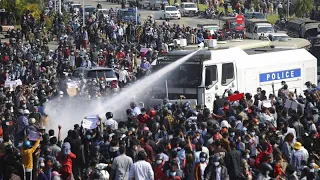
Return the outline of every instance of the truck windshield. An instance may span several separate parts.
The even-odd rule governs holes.
[[[87,78],[91,79],[96,78],[116,78],[116,76],[114,72],[115,71],[109,70],[90,70],[89,72],[88,70]]]
[[[136,12],[132,11],[122,11],[121,17],[122,16],[123,17],[128,16],[132,16],[133,18],[136,14]]]
[[[270,26],[264,26],[262,27],[258,27],[257,32],[258,33],[272,32],[272,27]]]
[[[196,8],[196,5],[194,4],[185,4],[185,8]]]
[[[317,65],[320,66],[320,38],[315,38],[311,40],[311,44],[310,53],[317,58]]]
[[[166,7],[166,11],[177,11],[177,8],[175,7]]]
[[[182,64],[175,69],[168,73],[163,77],[161,81],[163,81],[167,80],[168,85],[169,87],[184,88],[194,88],[200,86],[201,82],[200,64]],[[167,65],[167,64],[168,63],[164,64],[157,65],[159,69]],[[163,84],[162,83],[158,83],[161,84]]]

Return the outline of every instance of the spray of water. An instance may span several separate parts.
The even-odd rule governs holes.
[[[67,130],[72,129],[74,124],[80,124],[84,117],[90,115],[98,114],[100,117],[104,118],[105,113],[109,111],[114,112],[119,111],[123,111],[128,108],[129,108],[129,104],[133,99],[137,102],[142,97],[143,97],[150,87],[158,82],[164,75],[173,70],[186,61],[199,51],[198,50],[186,56],[181,58],[174,62],[166,66],[160,70],[154,73],[135,83],[115,96],[105,100],[99,100],[85,101],[80,99],[74,98],[65,99],[63,100],[55,99],[48,102],[45,107],[45,113],[49,115],[50,120],[47,129],[57,129],[58,125],[62,125],[62,133],[65,137]]]

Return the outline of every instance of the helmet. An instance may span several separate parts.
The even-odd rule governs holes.
[[[264,172],[264,173],[268,171],[272,171],[273,170],[272,166],[268,163],[262,163],[260,166],[262,172]]]
[[[157,122],[156,122],[152,124],[152,129],[154,130],[158,130],[156,129],[160,128],[160,124]]]
[[[22,160],[22,156],[20,151],[16,151],[14,154],[14,159],[17,161],[21,161]]]
[[[50,154],[51,152],[51,148],[49,146],[45,146],[42,150],[43,154],[46,156]]]
[[[165,104],[169,103],[169,99],[168,98],[164,98],[166,99],[163,99],[163,104]]]
[[[57,161],[55,161],[53,165],[53,170],[55,171],[59,171],[61,167],[61,164]]]
[[[30,118],[29,121],[30,124],[35,124],[36,120],[35,118]]]
[[[24,141],[23,146],[24,149],[30,149],[32,146],[30,141],[29,140],[25,140],[27,141]]]
[[[133,132],[137,131],[136,130],[134,127],[130,127],[128,130],[128,131]]]
[[[183,105],[183,107],[184,107],[187,108],[185,107],[189,108],[190,107],[190,103],[189,102],[185,102]]]
[[[14,149],[12,145],[10,144],[5,147],[5,152],[6,154],[10,154],[13,153]]]
[[[208,156],[205,152],[201,152],[199,156],[201,158],[207,158]]]
[[[156,115],[156,111],[153,109],[151,109],[149,113],[151,117],[157,116]]]
[[[220,162],[221,158],[220,156],[215,155],[213,158],[213,162]]]
[[[107,112],[105,116],[106,116],[107,119],[109,119],[113,118],[113,113],[111,112]]]

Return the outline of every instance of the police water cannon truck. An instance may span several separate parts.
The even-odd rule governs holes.
[[[216,50],[202,50],[197,53],[191,58],[166,75],[159,81],[158,85],[153,87],[152,92],[154,92],[154,98],[149,101],[150,105],[161,105],[162,99],[167,98],[172,102],[190,101],[192,105],[206,105],[211,111],[213,108],[213,104],[216,95],[222,96],[226,90],[237,91],[241,93],[248,93],[255,94],[258,87],[266,91],[267,95],[271,94],[282,87],[281,82],[286,81],[290,91],[296,91],[298,95],[302,93],[305,88],[305,82],[309,81],[315,85],[317,81],[317,59],[305,49],[283,50],[278,49],[267,52],[260,52],[253,50],[247,51],[235,46],[235,48]],[[191,53],[192,51],[185,50],[168,52],[162,59],[158,59],[156,65],[152,68],[155,71]],[[182,94],[186,99],[180,99]]]

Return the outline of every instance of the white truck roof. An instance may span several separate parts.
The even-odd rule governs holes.
[[[314,61],[316,58],[306,50],[304,49],[294,49],[296,50],[277,51],[279,52],[266,53],[260,54],[248,55],[248,58],[243,58],[235,59],[236,65],[237,63],[237,68],[245,69],[261,67],[269,65],[279,66],[279,64],[285,64],[290,63],[292,64],[300,62],[309,61]]]
[[[271,23],[256,23],[257,26],[272,26]]]

